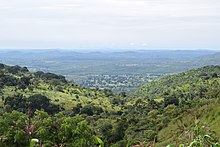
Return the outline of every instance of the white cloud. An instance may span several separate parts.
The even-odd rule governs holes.
[[[110,47],[131,48],[130,42],[134,43],[133,48],[214,48],[216,49],[220,47],[217,38],[220,38],[220,2],[217,0],[183,0],[179,1],[175,0],[18,0],[0,0],[0,48],[58,48],[95,48]]]

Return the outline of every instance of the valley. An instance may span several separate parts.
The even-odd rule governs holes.
[[[214,0],[109,0],[0,0],[0,134],[0,147],[220,147],[220,25],[220,0]]]
[[[155,81],[148,82],[133,92],[128,95],[121,93],[117,94],[108,89],[97,89],[86,88],[72,81],[66,80],[64,76],[40,71],[34,72],[29,72],[27,67],[11,66],[0,64],[0,91],[1,95],[0,106],[0,146],[28,146],[31,138],[36,138],[41,141],[36,144],[47,146],[63,145],[70,146],[99,146],[120,147],[144,144],[148,146],[175,146],[183,144],[188,145],[195,140],[197,144],[212,145],[219,146],[220,130],[220,90],[220,66],[208,66],[172,75],[165,76]],[[196,137],[209,135],[206,141]],[[35,128],[28,128],[33,125]]]
[[[40,71],[56,73],[57,74],[64,75],[68,80],[72,80],[83,86],[90,88],[106,88],[118,93],[123,92],[129,93],[133,90],[141,86],[147,82],[156,80],[164,76],[171,74],[183,72],[192,69],[209,65],[217,65],[220,63],[219,58],[219,54],[217,51],[207,50],[194,50],[190,51],[184,50],[150,50],[128,51],[109,51],[97,52],[85,51],[59,50],[49,50],[0,50],[0,62],[10,65],[26,66],[32,72]]]

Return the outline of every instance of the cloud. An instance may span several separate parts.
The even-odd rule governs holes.
[[[217,0],[183,0],[179,1],[173,0],[88,0],[18,0],[5,1],[1,0],[0,9],[0,48],[42,48],[47,47],[74,48],[106,47],[113,48],[117,47],[122,48],[131,47],[130,42],[134,43],[133,48],[167,48],[171,47],[182,48],[219,48],[219,43],[215,37],[219,38],[220,30],[218,26],[220,26],[220,2]]]

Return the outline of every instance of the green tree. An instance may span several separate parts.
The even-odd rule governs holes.
[[[22,146],[26,146],[30,143],[29,142],[28,138],[24,129],[26,125],[25,121],[27,116],[22,113],[17,111],[13,111],[10,113],[5,113],[1,116],[0,117],[0,145],[5,146],[15,147]]]

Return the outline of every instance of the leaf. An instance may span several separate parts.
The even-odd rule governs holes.
[[[37,147],[39,140],[37,139],[31,139],[30,146],[31,147]]]
[[[202,146],[198,141],[194,140],[195,141],[191,142],[189,147],[202,147]]]
[[[100,138],[96,137],[96,139],[100,145],[99,147],[104,147],[104,143]]]

